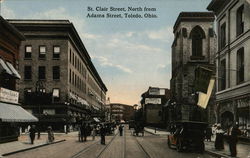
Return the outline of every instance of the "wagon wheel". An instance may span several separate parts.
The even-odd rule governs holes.
[[[171,143],[169,139],[168,138],[168,143],[167,141],[169,149],[172,149]]]
[[[176,146],[177,151],[180,152],[184,149],[182,149],[183,147],[182,142],[179,140],[178,139]]]

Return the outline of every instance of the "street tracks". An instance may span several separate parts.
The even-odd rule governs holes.
[[[137,136],[133,136],[136,142],[140,149],[145,155],[146,157],[144,158],[151,158],[150,154],[147,152],[147,151],[139,141],[137,138]],[[133,134],[131,130],[131,135],[133,135]]]

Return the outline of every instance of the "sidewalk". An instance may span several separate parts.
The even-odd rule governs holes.
[[[77,132],[72,132],[67,134],[61,133],[54,133],[55,137],[55,141],[52,143],[48,143],[48,139],[47,133],[41,133],[40,139],[37,139],[37,133],[34,142],[34,144],[30,144],[29,134],[22,134],[21,135],[18,139],[18,141],[16,141],[0,144],[0,157],[1,157],[15,153],[32,149],[48,145],[58,143],[64,141],[69,138],[73,136],[77,136]]]
[[[212,155],[219,156],[222,158],[231,158],[230,155],[229,147],[227,142],[225,141],[224,140],[224,145],[225,149],[220,151],[216,150],[215,151],[214,142],[215,137],[214,136],[211,142],[209,142],[205,141],[205,148],[206,152]],[[250,158],[250,144],[248,143],[243,143],[239,142],[237,145],[237,158]],[[155,130],[154,128],[149,127],[145,127],[144,129],[145,131],[154,135],[162,136],[166,136],[170,133],[165,130],[161,129],[160,130],[158,129]]]

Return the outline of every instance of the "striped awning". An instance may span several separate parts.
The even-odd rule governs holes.
[[[0,102],[0,121],[5,122],[36,122],[39,120],[31,114],[25,110],[20,106],[11,104],[5,103]]]

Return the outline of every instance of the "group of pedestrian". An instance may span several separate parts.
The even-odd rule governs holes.
[[[79,137],[81,142],[86,141],[87,141],[87,136],[89,136],[91,132],[91,128],[89,124],[83,123],[82,123],[79,129]]]
[[[32,144],[34,144],[34,142],[37,130],[35,126],[36,125],[32,125],[29,129],[28,132],[29,130],[29,135],[31,143]],[[48,143],[50,143],[54,141],[54,133],[51,126],[49,126],[47,130],[48,136]],[[38,139],[40,139],[40,134],[38,131]]]
[[[219,150],[223,150],[224,148],[224,139],[225,137],[229,145],[230,152],[232,157],[236,157],[237,155],[237,147],[236,147],[238,140],[238,136],[241,135],[241,131],[239,129],[239,125],[237,124],[234,125],[229,127],[227,131],[223,131],[220,124],[217,124],[216,127],[215,132],[216,136],[215,141],[215,149]]]

